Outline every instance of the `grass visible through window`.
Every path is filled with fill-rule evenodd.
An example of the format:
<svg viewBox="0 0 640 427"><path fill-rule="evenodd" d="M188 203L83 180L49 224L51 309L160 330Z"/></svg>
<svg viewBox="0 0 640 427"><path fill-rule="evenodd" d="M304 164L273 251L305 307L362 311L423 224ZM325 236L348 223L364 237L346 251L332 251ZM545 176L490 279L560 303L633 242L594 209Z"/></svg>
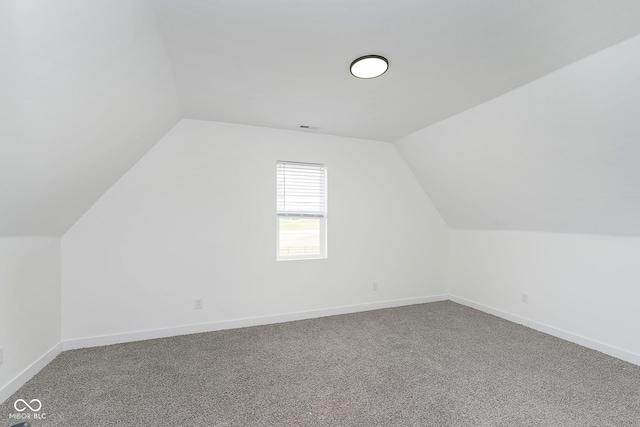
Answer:
<svg viewBox="0 0 640 427"><path fill-rule="evenodd" d="M316 218L300 218L280 217L279 222L280 256L307 254L309 255L320 254L320 219Z"/></svg>

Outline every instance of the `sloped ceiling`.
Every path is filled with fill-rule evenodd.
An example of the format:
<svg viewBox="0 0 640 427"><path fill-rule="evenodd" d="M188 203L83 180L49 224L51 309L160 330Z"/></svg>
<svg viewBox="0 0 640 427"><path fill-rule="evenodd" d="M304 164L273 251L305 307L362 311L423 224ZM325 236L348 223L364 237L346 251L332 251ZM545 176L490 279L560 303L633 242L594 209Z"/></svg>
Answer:
<svg viewBox="0 0 640 427"><path fill-rule="evenodd" d="M139 0L133 1L9 0L0 3L0 235L61 235L127 170L181 118L172 75L154 12L147 2Z"/></svg>
<svg viewBox="0 0 640 427"><path fill-rule="evenodd" d="M198 0L7 0L0 2L0 121L0 235L61 235L180 118L194 118L297 130L301 124L320 127L316 132L387 141L393 141L462 112L640 33L640 3L636 0L553 0L520 2L456 0L448 1L403 0L247 1ZM559 213L550 220L529 217L514 219L523 213L506 202L516 184L491 189L486 199L478 200L475 192L466 191L460 177L442 167L432 170L432 148L460 144L485 143L474 137L474 124L458 118L464 137L432 138L430 127L398 144L450 225L465 228L484 228L488 220L494 228L558 229L558 221L571 224L575 218ZM515 171L508 180L521 183L522 199L537 200L538 209L550 210L556 201L562 206L571 187L570 173L551 176L557 189L550 193L535 177ZM383 77L371 80L357 80L348 73L348 66L355 57L373 52L389 57L391 67ZM549 130L557 140L576 130L564 129L578 124L570 120ZM608 200L628 214L635 214L618 193ZM581 173L569 158L557 159L558 167ZM537 132L549 125L541 119L530 125ZM521 144L539 144L538 140L520 139ZM517 165L519 153L502 153L511 157ZM594 227L576 226L574 230L586 232ZM576 101L565 108L586 108ZM629 230L629 220L618 231ZM603 177L611 185L617 178Z"/></svg>
<svg viewBox="0 0 640 427"><path fill-rule="evenodd" d="M274 0L213 1L209 0L154 0L186 117L297 130L300 125L318 126L318 132L377 140L392 141L500 95L570 63L640 33L640 0L541 0L514 1L496 0L324 0L320 1ZM357 80L347 71L352 60L364 54L382 54L390 60L390 70L377 80Z"/></svg>
<svg viewBox="0 0 640 427"><path fill-rule="evenodd" d="M577 62L498 98L408 136L395 143L450 226L457 229L505 229L640 236L640 35L611 48Z"/></svg>

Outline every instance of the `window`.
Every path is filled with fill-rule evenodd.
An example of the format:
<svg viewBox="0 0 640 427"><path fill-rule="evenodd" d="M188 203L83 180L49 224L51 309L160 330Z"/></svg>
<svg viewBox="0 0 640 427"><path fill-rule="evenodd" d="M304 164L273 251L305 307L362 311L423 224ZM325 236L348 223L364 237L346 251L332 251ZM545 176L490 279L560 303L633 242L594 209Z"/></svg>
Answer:
<svg viewBox="0 0 640 427"><path fill-rule="evenodd" d="M319 164L278 161L277 166L277 260L326 258L326 169L324 165Z"/></svg>

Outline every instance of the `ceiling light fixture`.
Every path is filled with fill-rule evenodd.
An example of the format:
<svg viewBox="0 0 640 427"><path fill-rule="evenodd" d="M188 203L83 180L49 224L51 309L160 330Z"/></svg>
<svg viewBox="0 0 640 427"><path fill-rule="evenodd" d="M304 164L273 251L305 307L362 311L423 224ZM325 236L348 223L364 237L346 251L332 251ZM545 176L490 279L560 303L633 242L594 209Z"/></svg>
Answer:
<svg viewBox="0 0 640 427"><path fill-rule="evenodd" d="M356 59L351 63L350 70L351 74L358 78L365 79L375 78L385 73L389 66L387 59L378 55L367 55Z"/></svg>

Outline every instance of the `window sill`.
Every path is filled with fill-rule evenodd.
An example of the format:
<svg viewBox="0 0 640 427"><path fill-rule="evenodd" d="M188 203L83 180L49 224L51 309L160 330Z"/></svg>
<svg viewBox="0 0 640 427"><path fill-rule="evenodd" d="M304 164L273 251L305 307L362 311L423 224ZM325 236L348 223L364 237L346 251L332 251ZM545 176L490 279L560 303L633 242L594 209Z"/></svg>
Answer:
<svg viewBox="0 0 640 427"><path fill-rule="evenodd" d="M314 256L312 257L302 257L282 258L280 257L276 258L276 261L301 261L316 260L320 260L327 259L327 256Z"/></svg>

